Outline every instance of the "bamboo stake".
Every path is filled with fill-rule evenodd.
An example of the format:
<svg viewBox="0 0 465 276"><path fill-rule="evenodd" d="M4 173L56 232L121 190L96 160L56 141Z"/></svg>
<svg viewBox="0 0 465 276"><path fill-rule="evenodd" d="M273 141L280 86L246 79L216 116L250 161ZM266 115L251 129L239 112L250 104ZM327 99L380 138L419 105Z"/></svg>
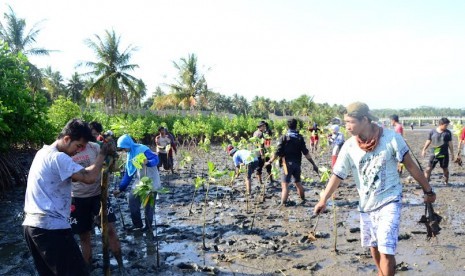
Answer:
<svg viewBox="0 0 465 276"><path fill-rule="evenodd" d="M334 228L333 232L334 238L334 248L333 248L335 253L338 254L337 243L337 213L335 201L335 197L333 193L332 198L333 204L333 208L334 222L333 220Z"/></svg>
<svg viewBox="0 0 465 276"><path fill-rule="evenodd" d="M101 215L101 220L102 242L103 264L103 270L105 276L111 275L110 270L109 250L108 227L107 205L108 193L109 172L114 160L112 156L108 156L106 162L105 160L105 165L102 169L101 174L101 199L100 197L101 205L100 213Z"/></svg>

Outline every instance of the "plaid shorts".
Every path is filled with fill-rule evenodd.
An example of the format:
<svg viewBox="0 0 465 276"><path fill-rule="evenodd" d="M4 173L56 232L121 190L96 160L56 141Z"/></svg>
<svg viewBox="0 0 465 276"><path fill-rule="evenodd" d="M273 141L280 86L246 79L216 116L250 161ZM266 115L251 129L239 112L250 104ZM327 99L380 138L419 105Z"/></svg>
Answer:
<svg viewBox="0 0 465 276"><path fill-rule="evenodd" d="M361 235L362 247L377 247L379 252L388 255L395 255L398 239L402 204L401 201L394 201L374 211L365 213L360 213Z"/></svg>

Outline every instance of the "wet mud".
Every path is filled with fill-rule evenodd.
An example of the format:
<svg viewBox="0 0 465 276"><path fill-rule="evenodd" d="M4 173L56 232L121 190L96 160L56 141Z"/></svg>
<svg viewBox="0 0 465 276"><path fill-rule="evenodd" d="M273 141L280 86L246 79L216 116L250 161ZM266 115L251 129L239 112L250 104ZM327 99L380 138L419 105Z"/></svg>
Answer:
<svg viewBox="0 0 465 276"><path fill-rule="evenodd" d="M301 204L294 187L291 187L289 206L280 209L280 182L267 182L264 203L260 186L255 178L252 183L253 198L246 199L243 180L238 179L232 187L211 185L209 190L205 218L205 248L203 238L204 215L206 186L200 188L196 193L190 214L195 177L207 173L206 161L212 161L221 169L233 169L232 162L218 146L214 146L210 154L195 149L192 162L182 167L178 163L175 174L161 170L162 183L171 190L168 194L160 195L156 209L156 226L151 232L125 230L131 224L126 197L110 198L118 219L116 223L124 254L125 275L356 275L376 275L376 268L367 249L361 248L360 241L359 214L357 210L358 195L351 177L342 183L337 193L335 203L331 202L326 212L318 217L312 216L312 210L326 184L318 182L318 177L311 172L311 165L303 160L303 175L314 180L304 183L307 201ZM441 224L442 230L438 238L431 241L426 241L426 227L418 222L424 211L422 192L418 184L412 183L407 172L403 173L404 192L401 227L396 258L398 275L465 275L465 209L464 205L465 169L450 162L450 184L445 185L442 180L442 169L436 168L433 172L431 182L437 193L437 201L434 205L435 211L443 217ZM35 269L23 238L21 227L24 189L17 189L8 193L0 203L0 275L35 275ZM426 160L419 155L428 133L421 130L406 130L405 136L414 154L426 168ZM96 228L93 236L94 252L93 275L103 275L103 270L100 231ZM319 165L329 167L330 158L327 153L316 153L315 158ZM112 275L120 275L115 259L111 258ZM336 220L334 220L334 208L336 208Z"/></svg>

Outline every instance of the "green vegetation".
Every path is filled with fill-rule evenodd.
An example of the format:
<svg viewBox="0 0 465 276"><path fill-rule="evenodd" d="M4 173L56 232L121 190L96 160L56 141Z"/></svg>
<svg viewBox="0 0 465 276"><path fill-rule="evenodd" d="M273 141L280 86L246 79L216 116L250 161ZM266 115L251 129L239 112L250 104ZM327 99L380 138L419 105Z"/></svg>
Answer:
<svg viewBox="0 0 465 276"><path fill-rule="evenodd" d="M207 151L211 143L234 143L251 137L259 119L267 119L276 138L286 130L286 116L298 117L300 128L304 131L310 123L315 122L322 126L328 124L333 117L342 117L345 108L341 105L330 105L326 103L316 103L310 95L304 94L296 99L285 99L278 101L256 96L249 103L246 98L237 94L226 96L209 88L205 73L200 71L199 59L194 52L172 63L177 75L171 82L161 84L148 96L144 82L132 73L139 65L132 63L132 54L138 49L130 45L124 46L121 37L113 30L105 30L103 35L94 35L92 39L88 39L84 42L95 54L94 59L81 63L81 68L86 68L90 70L83 74L74 73L68 78L50 67L40 69L29 62L27 55L48 55L54 52L36 45L40 30L37 24L28 29L25 19L18 17L10 7L4 14L0 27L0 132L3 138L0 142L0 152L5 152L19 146L38 148L43 143L51 143L61 129L69 119L76 117L89 121L95 120L101 122L105 130L112 129L117 137L127 132L137 140L146 143L152 143L152 137L160 125L166 126L183 145L199 147ZM395 110L389 109L375 110L376 116L385 117L395 113L401 116L465 116L465 111L445 108L439 109L427 107L405 110ZM5 175L10 170L3 168L2 180L10 181L11 177Z"/></svg>

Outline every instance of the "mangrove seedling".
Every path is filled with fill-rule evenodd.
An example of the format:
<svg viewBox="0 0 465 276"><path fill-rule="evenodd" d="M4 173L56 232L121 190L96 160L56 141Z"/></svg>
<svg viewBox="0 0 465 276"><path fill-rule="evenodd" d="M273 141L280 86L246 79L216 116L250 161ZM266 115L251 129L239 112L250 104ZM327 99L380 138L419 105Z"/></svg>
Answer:
<svg viewBox="0 0 465 276"><path fill-rule="evenodd" d="M195 179L194 186L194 190L193 195L190 206L188 216L189 214L189 216L193 214L192 209L195 198L196 193L198 189L202 186L203 186L206 181L206 179L199 176L198 175Z"/></svg>

